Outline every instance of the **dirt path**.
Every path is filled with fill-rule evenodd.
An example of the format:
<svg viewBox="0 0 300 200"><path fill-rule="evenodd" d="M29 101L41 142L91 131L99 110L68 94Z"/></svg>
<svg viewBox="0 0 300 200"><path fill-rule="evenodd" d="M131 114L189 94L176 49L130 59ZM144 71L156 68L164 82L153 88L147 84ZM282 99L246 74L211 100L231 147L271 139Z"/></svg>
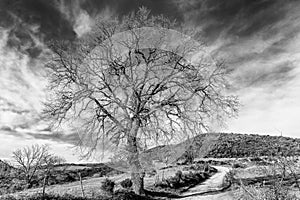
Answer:
<svg viewBox="0 0 300 200"><path fill-rule="evenodd" d="M224 185L224 180L225 176L230 170L231 169L227 167L217 166L213 166L219 171L209 179L206 181L190 189L187 192L181 193L184 198L180 198L185 200L202 199L218 199L231 200L233 199L232 194L229 193L231 192L224 192L220 193L220 191L222 191L226 185Z"/></svg>

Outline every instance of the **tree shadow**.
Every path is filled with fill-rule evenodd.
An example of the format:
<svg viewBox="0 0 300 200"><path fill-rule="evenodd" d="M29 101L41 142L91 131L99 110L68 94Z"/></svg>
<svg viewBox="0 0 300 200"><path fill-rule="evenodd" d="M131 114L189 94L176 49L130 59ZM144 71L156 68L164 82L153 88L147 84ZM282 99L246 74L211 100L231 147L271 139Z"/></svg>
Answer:
<svg viewBox="0 0 300 200"><path fill-rule="evenodd" d="M157 191L145 190L146 195L148 195L154 197L160 197L175 198L181 198L181 196L170 192L161 191Z"/></svg>

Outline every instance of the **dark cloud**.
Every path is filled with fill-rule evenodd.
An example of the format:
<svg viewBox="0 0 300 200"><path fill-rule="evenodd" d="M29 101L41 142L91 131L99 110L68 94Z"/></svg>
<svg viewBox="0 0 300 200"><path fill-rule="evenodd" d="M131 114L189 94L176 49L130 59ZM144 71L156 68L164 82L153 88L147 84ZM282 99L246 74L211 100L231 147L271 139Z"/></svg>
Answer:
<svg viewBox="0 0 300 200"><path fill-rule="evenodd" d="M8 28L14 24L14 20L12 15L8 12L5 9L5 8L1 2L0 3L0 27L7 28Z"/></svg>
<svg viewBox="0 0 300 200"><path fill-rule="evenodd" d="M1 128L0 126L0 131L11 131L15 132L11 127L7 126L2 126Z"/></svg>
<svg viewBox="0 0 300 200"><path fill-rule="evenodd" d="M177 0L177 1L181 8L181 12L188 16L184 19L196 26L202 26L204 38L209 42L213 42L222 34L229 36L248 37L267 27L268 27L284 18L290 11L286 8L291 4L297 4L297 1L289 0L232 0L228 1L220 0L212 0L192 1L193 3ZM269 32L270 35L275 33L274 30Z"/></svg>
<svg viewBox="0 0 300 200"><path fill-rule="evenodd" d="M128 14L128 13L136 10L140 7L142 6L146 7L151 10L152 14L163 14L169 17L170 18L180 20L182 19L182 14L177 7L172 1L168 0L85 0L87 1L82 1L81 5L83 9L84 9L90 14L94 14L94 15L99 13L104 9L108 8L116 12L117 15L120 16Z"/></svg>
<svg viewBox="0 0 300 200"><path fill-rule="evenodd" d="M27 0L11 1L7 0L4 6L7 8L7 12L9 12L15 15L21 19L23 23L26 23L30 25L39 25L39 31L45 35L46 39L73 39L75 36L72 25L58 9L53 5L53 1L41 0Z"/></svg>
<svg viewBox="0 0 300 200"><path fill-rule="evenodd" d="M7 43L7 47L11 48L15 48L20 52L28 54L31 58L36 58L41 54L42 50L42 48L38 46L37 45L33 37L33 34L29 28L25 25L20 24L15 26L9 31Z"/></svg>
<svg viewBox="0 0 300 200"><path fill-rule="evenodd" d="M107 8L115 12L117 16L121 17L121 16L137 9L142 6L145 6L152 10L152 14L164 14L173 19L180 19L181 15L174 4L167 0L160 1L156 0L75 0L60 0L56 1L40 0L0 0L0 27L10 30L7 45L11 48L15 48L19 51L27 54L32 58L37 58L43 50L37 46L33 37L36 37L44 42L51 40L70 40L72 41L76 39L76 34L74 31L74 24L78 16L81 9L84 10L93 18Z"/></svg>
<svg viewBox="0 0 300 200"><path fill-rule="evenodd" d="M235 17L234 23L232 27L227 33L235 35L242 37L246 37L254 34L264 28L270 26L275 23L279 21L284 17L287 12L281 4L280 1L272 0L264 1L266 0L256 0L252 1L244 1L240 8L239 12Z"/></svg>
<svg viewBox="0 0 300 200"><path fill-rule="evenodd" d="M21 133L16 131L10 127L8 126L3 126L1 127L0 128L0 137L11 136L24 139L25 137L26 136Z"/></svg>
<svg viewBox="0 0 300 200"><path fill-rule="evenodd" d="M198 26L203 26L203 34L208 42L213 41L223 32L226 31L228 35L234 35L244 37L254 34L261 29L274 23L281 19L287 12L284 5L293 2L288 0L284 1L276 0L232 0L228 1L218 0L209 0L195 1L192 3L184 1L154 0L62 0L58 1L38 0L2 0L0 3L0 26L5 27L14 27L11 32L9 46L24 46L25 42L33 43L30 34L34 34L23 24L30 25L38 25L39 29L36 35L43 36L46 41L52 39L63 39L74 40L76 35L73 29L75 19L78 15L79 9L85 10L90 16L94 17L107 8L115 12L117 16L121 16L137 9L142 6L149 8L153 14L163 14L170 18L175 19L185 24L185 20ZM41 51L33 45L29 46L27 52L33 57L37 57ZM18 19L21 20L20 26L15 27L18 23ZM184 15L189 15L189 18L184 19Z"/></svg>
<svg viewBox="0 0 300 200"><path fill-rule="evenodd" d="M185 16L185 21L196 27L201 27L203 38L208 45L217 45L213 52L213 56L224 58L229 67L234 73L233 77L237 86L241 89L252 87L259 87L268 89L281 88L285 88L286 84L297 78L295 73L296 65L292 63L296 52L290 49L291 44L296 40L300 33L299 24L300 15L295 12L296 8L300 8L300 1L288 0L233 0L227 1L219 0L185 1L177 0L178 4ZM291 56L288 59L287 55Z"/></svg>
<svg viewBox="0 0 300 200"><path fill-rule="evenodd" d="M188 22L203 27L203 34L208 42L214 41L219 35L225 31L227 35L233 35L241 37L246 37L254 34L258 31L275 23L282 19L288 12L286 5L297 3L296 1L288 0L229 0L231 1L217 0L184 1L176 0L101 0L62 0L58 1L38 0L2 0L0 3L0 26L5 27L14 26L17 22L16 17L22 21L22 24L39 25L39 33L45 36L44 40L55 39L68 39L73 40L76 36L73 27L75 20L79 13L79 9L85 10L89 15L93 17L108 8L116 13L116 15L121 16L137 9L141 6L145 6L151 10L153 14L163 14L170 18L175 19L184 23ZM18 46L30 39L30 35L23 27L12 29L10 44ZM34 57L39 56L39 49L31 47L26 51ZM272 30L267 34L274 34L278 30ZM190 16L184 19L185 14Z"/></svg>
<svg viewBox="0 0 300 200"><path fill-rule="evenodd" d="M77 145L80 140L80 139L77 133L66 134L59 132L43 132L41 131L40 133L32 132L20 132L8 126L3 126L1 127L0 128L0 135L1 137L6 136L12 136L20 138L28 138L28 136L29 136L35 139L51 141L55 142L64 143L68 144ZM21 128L23 127L19 127L17 128ZM26 128L28 127L24 127L22 128Z"/></svg>
<svg viewBox="0 0 300 200"><path fill-rule="evenodd" d="M77 133L73 133L67 134L59 132L51 133L52 132L44 133L33 133L29 132L25 134L27 134L35 139L47 140L51 140L55 142L65 143L75 145L77 145L80 140L79 136Z"/></svg>
<svg viewBox="0 0 300 200"><path fill-rule="evenodd" d="M48 41L53 39L58 40L74 40L76 35L73 29L72 23L70 23L60 11L53 5L52 1L40 0L16 0L12 1L8 0L0 0L0 27L4 28L9 30L7 45L11 48L15 48L19 51L27 54L34 58L38 57L42 51L40 47L37 47L34 37L40 40L44 41Z"/></svg>

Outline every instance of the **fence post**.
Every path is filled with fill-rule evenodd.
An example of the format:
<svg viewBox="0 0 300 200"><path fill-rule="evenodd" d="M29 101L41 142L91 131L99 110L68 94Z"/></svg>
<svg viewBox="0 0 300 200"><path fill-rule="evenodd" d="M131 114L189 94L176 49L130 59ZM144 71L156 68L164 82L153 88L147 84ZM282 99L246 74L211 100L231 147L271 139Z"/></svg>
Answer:
<svg viewBox="0 0 300 200"><path fill-rule="evenodd" d="M42 199L44 200L45 198L45 191L46 183L47 175L48 174L44 175L43 186L42 195Z"/></svg>
<svg viewBox="0 0 300 200"><path fill-rule="evenodd" d="M81 189L83 199L84 198L85 198L84 188L83 187L81 174L82 173L78 172L78 177L79 175Z"/></svg>

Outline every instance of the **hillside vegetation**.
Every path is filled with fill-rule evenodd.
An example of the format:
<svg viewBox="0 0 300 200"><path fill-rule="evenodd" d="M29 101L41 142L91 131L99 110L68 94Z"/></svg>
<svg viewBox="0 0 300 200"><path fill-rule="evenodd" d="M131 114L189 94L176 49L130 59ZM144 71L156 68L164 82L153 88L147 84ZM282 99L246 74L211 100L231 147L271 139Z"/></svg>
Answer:
<svg viewBox="0 0 300 200"><path fill-rule="evenodd" d="M218 138L217 143L213 144L213 148L205 155L205 157L226 158L254 157L257 156L269 156L280 155L289 156L300 155L300 139L278 136L261 135L249 134L230 134L223 133L217 134Z"/></svg>
<svg viewBox="0 0 300 200"><path fill-rule="evenodd" d="M145 154L149 159L149 155L153 160L157 160L164 161L161 159L170 155L176 158L174 161L182 160L188 154L192 154L196 158L241 158L246 157L269 156L279 155L288 156L300 155L300 139L279 136L275 136L251 134L218 133L209 133L205 134L201 134L188 141L183 142L179 144L174 145L170 145L160 146L147 150ZM182 153L179 155L180 151Z"/></svg>

